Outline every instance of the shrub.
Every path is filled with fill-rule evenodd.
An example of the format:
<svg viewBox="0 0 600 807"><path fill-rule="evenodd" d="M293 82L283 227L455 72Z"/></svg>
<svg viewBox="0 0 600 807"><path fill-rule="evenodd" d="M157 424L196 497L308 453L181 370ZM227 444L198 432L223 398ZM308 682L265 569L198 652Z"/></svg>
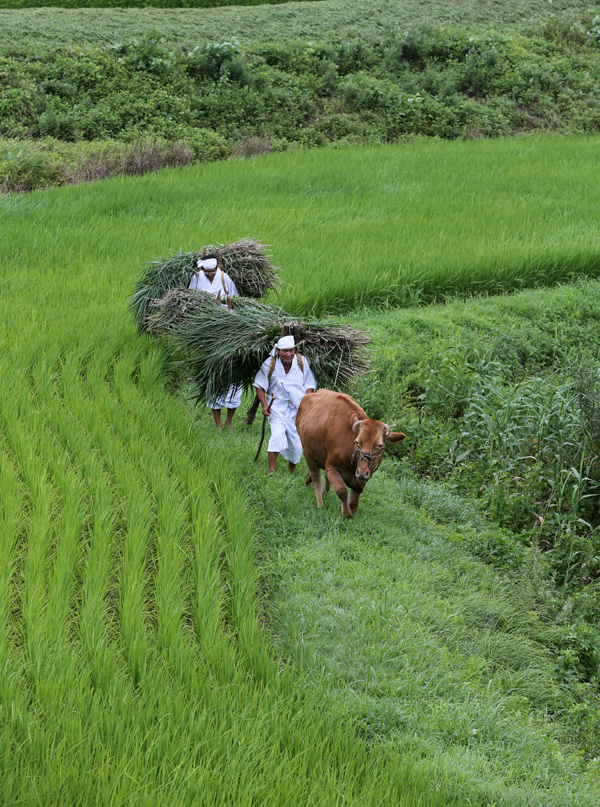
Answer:
<svg viewBox="0 0 600 807"><path fill-rule="evenodd" d="M231 154L231 149L227 141L223 136L212 130L204 128L200 128L186 134L184 138L186 144L191 148L194 159L199 162L212 162L224 159Z"/></svg>
<svg viewBox="0 0 600 807"><path fill-rule="evenodd" d="M229 155L232 142L245 143L254 138L304 147L330 143L383 142L414 137L469 138L496 137L535 130L600 131L600 104L596 95L600 79L600 53L596 41L597 18L589 16L559 35L558 28L533 31L529 36L472 33L450 27L414 26L382 42L369 42L363 39L279 42L244 49L235 41L205 43L188 52L154 31L135 41L105 48L73 46L40 53L17 53L0 57L0 136L41 138L48 136L62 142L116 139L130 143L147 136L159 141L185 141L205 160ZM216 136L209 146L207 130Z"/></svg>
<svg viewBox="0 0 600 807"><path fill-rule="evenodd" d="M232 157L241 157L248 158L269 153L271 150L271 145L269 139L262 137L242 137L233 147L231 154Z"/></svg>

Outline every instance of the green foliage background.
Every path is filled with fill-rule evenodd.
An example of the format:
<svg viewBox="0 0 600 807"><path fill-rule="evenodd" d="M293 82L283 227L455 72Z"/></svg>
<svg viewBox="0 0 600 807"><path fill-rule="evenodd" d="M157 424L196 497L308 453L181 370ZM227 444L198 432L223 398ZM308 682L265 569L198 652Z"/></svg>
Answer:
<svg viewBox="0 0 600 807"><path fill-rule="evenodd" d="M0 369L0 533L0 801L9 804L235 804L471 805L595 807L598 803L600 645L598 641L599 291L595 281L510 295L511 290L598 275L597 138L529 138L530 131L594 134L598 129L598 9L574 2L331 2L265 7L178 11L1 11L0 175L4 190L25 190L109 173L223 159L239 148L298 152L162 172L146 177L0 198ZM171 394L167 357L153 340L138 337L126 306L139 266L154 257L251 234L271 243L284 275L284 304L300 313L340 311L372 333L374 369L353 392L370 414L396 423L409 437L370 482L353 522L343 523L335 495L317 513L312 490L282 468L269 480L252 460L260 426L216 435L211 418ZM367 143L379 146L343 151L332 148ZM496 299L455 300L500 291Z"/></svg>
<svg viewBox="0 0 600 807"><path fill-rule="evenodd" d="M589 11L575 18L552 18L525 33L485 31L474 28L410 23L380 38L320 36L318 40L288 39L243 45L234 39L230 41L185 40L185 44L155 31L135 40L101 47L72 45L50 50L32 50L30 44L6 49L0 57L0 180L3 191L22 190L94 175L86 166L106 155L107 174L118 172L118 159L110 161L111 148L119 153L119 143L154 142L166 165L178 163L169 156L175 143L179 164L334 144L342 146L396 142L416 137L451 139L476 139L544 131L591 133L600 130L600 110L596 89L600 81L600 16ZM75 144L95 141L99 147L87 150Z"/></svg>
<svg viewBox="0 0 600 807"><path fill-rule="evenodd" d="M575 17L582 11L599 7L588 0L520 0L502 3L491 0L422 0L416 5L413 0L328 0L249 6L239 3L217 9L125 8L103 10L99 8L71 8L66 11L43 4L43 11L20 1L4 12L2 3L15 0L0 0L0 46L29 44L38 48L73 43L109 45L116 41L129 40L157 29L181 43L205 39L215 41L234 38L244 42L307 38L318 39L334 33L341 37L379 38L412 24L458 25L480 29L525 30L555 16Z"/></svg>

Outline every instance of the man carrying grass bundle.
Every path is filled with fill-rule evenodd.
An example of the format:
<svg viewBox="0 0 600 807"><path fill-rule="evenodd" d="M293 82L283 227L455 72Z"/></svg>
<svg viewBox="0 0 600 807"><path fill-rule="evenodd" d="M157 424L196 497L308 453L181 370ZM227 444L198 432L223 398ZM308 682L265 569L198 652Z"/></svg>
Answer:
<svg viewBox="0 0 600 807"><path fill-rule="evenodd" d="M190 290L205 291L223 299L226 308L231 297L239 295L235 284L228 274L220 268L217 256L213 254L208 254L197 260L198 272L193 274L189 285ZM213 418L217 429L222 428L221 417L221 411L224 406L227 410L225 428L230 429L235 412L241 402L242 390L241 386L232 385L225 394L211 401L207 401L207 406L212 409Z"/></svg>
<svg viewBox="0 0 600 807"><path fill-rule="evenodd" d="M279 339L275 346L275 354L265 360L255 378L254 383L264 416L269 419L271 434L267 449L269 475L273 475L279 452L288 462L289 471L293 472L302 455L302 447L295 423L297 411L304 394L315 392L316 382L307 358L296 354L294 336L286 336Z"/></svg>

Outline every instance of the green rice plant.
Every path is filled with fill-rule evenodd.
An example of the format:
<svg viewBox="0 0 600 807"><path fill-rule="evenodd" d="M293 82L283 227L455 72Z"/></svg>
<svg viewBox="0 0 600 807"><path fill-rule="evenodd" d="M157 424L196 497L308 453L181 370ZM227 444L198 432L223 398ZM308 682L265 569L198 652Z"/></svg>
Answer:
<svg viewBox="0 0 600 807"><path fill-rule="evenodd" d="M598 802L594 765L585 758L593 739L592 699L579 700L551 670L556 660L568 674L567 650L540 606L543 589L530 596L511 580L470 559L464 549L496 540L468 509L421 491L416 500L404 497L389 464L375 477L357 521L342 525L331 497L320 514L311 509L312 495L299 478L250 471L258 433L240 426L230 435L216 434L209 417L170 393L163 381L168 354L163 342L137 334L126 305L140 251L156 255L164 243L193 244L199 226L212 241L229 239L249 217L276 248L288 282L294 273L331 307L350 307L366 275L352 255L353 241L335 241L345 216L354 214L363 252L370 244L367 219L372 198L336 205L332 175L324 171L321 186L304 155L284 155L296 169L263 176L252 161L235 164L222 174L176 172L1 200L2 278L0 356L0 475L10 488L0 504L3 546L16 553L0 557L0 614L9 618L2 628L0 752L5 763L0 783L2 800L36 804L292 804L416 805L556 803L581 806ZM378 338L375 345L398 355L391 369L401 379L406 356L449 339L441 312L428 331L416 322L433 312L412 310L409 336ZM596 306L591 288L570 300L571 320L592 322ZM575 328L551 308L546 314L551 331L574 340ZM330 263L339 272L344 257L343 296L326 289ZM533 305L507 297L497 305L513 306L522 328ZM353 167L355 183L378 162L367 150ZM428 220L415 235L412 248L429 234L429 256L437 253ZM391 216L381 250L389 259L397 220ZM564 242L577 245L581 232L562 221ZM304 234L309 225L317 237L309 252ZM394 150L381 150L393 175ZM330 219L323 215L320 193L328 197ZM167 214L176 202L184 218L175 220ZM298 291L284 285L281 296L288 301ZM296 190L283 204L293 176ZM486 330L475 313L472 327ZM547 147L549 165L559 153Z"/></svg>

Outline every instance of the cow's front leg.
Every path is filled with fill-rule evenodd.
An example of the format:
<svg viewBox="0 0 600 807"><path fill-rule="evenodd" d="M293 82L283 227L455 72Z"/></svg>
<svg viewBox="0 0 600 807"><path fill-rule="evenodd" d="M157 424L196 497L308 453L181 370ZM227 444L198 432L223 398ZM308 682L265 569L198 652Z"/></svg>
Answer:
<svg viewBox="0 0 600 807"><path fill-rule="evenodd" d="M352 517L353 514L348 505L348 491L340 473L335 469L331 468L326 470L326 475L341 501L342 507L341 513L343 517Z"/></svg>
<svg viewBox="0 0 600 807"><path fill-rule="evenodd" d="M351 489L350 491L348 505L349 503L349 508L353 516L355 514L359 503L360 493L356 492L357 491Z"/></svg>
<svg viewBox="0 0 600 807"><path fill-rule="evenodd" d="M323 504L323 492L320 468L316 465L306 456L306 461L310 476L316 495L318 508L322 508Z"/></svg>

